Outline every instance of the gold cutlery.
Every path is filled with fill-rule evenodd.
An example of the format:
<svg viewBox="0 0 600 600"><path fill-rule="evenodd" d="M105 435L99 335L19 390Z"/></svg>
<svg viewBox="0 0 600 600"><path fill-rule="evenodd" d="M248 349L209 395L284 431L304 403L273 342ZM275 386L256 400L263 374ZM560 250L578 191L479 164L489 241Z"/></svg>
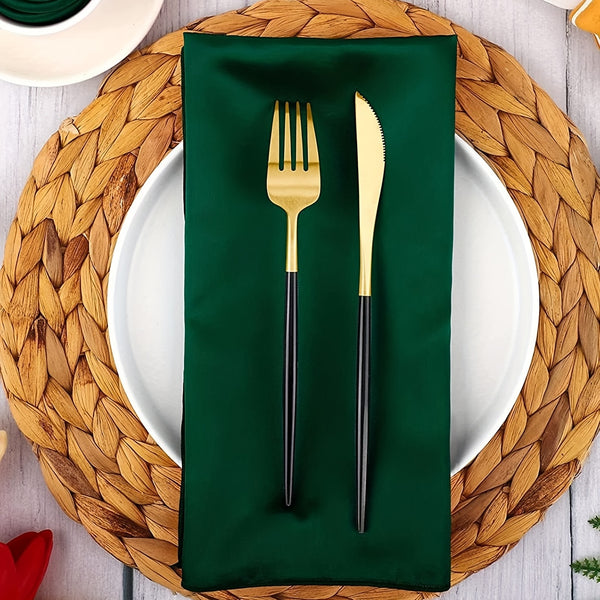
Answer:
<svg viewBox="0 0 600 600"><path fill-rule="evenodd" d="M266 187L270 201L284 210L287 215L286 271L286 295L284 355L283 394L284 483L285 506L291 506L292 500L297 392L297 327L298 293L297 223L299 213L305 208L316 202L320 194L320 170L317 144L310 102L306 106L306 160L304 160L300 102L296 102L295 111L295 154L292 161L291 117L288 102L285 102L283 146L283 155L280 146L280 120L279 101L275 102L269 150Z"/></svg>
<svg viewBox="0 0 600 600"><path fill-rule="evenodd" d="M370 382L371 297L371 276L373 243L375 224L385 167L385 145L383 133L378 117L369 103L360 93L355 92L355 110L357 145L359 201L360 266L357 371L356 463L357 477L357 529L362 534L365 530L367 483Z"/></svg>

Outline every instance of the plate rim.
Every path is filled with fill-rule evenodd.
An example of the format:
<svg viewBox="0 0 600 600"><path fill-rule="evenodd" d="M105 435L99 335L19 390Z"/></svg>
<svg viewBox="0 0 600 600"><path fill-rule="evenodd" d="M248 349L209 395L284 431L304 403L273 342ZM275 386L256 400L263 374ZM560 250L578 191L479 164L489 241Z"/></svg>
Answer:
<svg viewBox="0 0 600 600"><path fill-rule="evenodd" d="M472 462L500 429L508 417L516 402L526 380L532 361L537 341L537 334L539 323L540 298L539 279L535 257L535 252L528 234L526 225L513 199L497 173L493 170L487 161L473 147L470 143L455 133L455 138L465 152L479 162L484 169L492 176L490 180L506 201L505 206L512 217L519 236L527 250L525 258L528 275L527 281L531 284L529 290L532 300L531 307L532 313L528 321L529 327L525 355L528 359L522 363L519 375L512 387L509 396L513 398L512 402L507 402L503 410L499 412L497 417L488 429L491 433L485 436L479 436L480 441L476 446L476 452L471 452L469 456L458 462L456 466L451 468L451 476L455 475Z"/></svg>

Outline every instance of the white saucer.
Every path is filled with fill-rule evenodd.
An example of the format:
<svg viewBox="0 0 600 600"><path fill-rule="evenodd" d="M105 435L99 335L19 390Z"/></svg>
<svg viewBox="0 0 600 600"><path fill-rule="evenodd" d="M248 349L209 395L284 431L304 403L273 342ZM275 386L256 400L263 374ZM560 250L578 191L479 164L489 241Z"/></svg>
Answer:
<svg viewBox="0 0 600 600"><path fill-rule="evenodd" d="M137 47L156 20L164 0L101 0L91 11L83 13L69 28L52 26L44 29L51 32L43 35L35 35L25 32L25 28L0 29L0 78L13 83L41 87L66 85L91 78L111 68Z"/></svg>
<svg viewBox="0 0 600 600"><path fill-rule="evenodd" d="M524 382L535 347L539 308L538 280L533 252L524 224L506 189L483 159L466 142L456 137L454 244L452 307L451 465L453 474L470 462L491 438L505 420ZM183 377L183 259L184 255L183 178L183 153L181 143L163 161L141 189L124 221L113 255L109 280L107 306L110 341L120 378L135 411L151 435L173 460L181 465L180 440Z"/></svg>

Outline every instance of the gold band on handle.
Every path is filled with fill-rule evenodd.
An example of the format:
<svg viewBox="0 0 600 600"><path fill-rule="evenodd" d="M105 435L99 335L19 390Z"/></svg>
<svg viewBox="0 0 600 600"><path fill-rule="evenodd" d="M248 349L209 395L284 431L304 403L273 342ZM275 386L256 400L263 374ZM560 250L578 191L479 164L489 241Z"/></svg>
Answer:
<svg viewBox="0 0 600 600"><path fill-rule="evenodd" d="M373 240L374 234L373 229L362 220L360 224L360 260L359 283L359 296L372 296L372 260Z"/></svg>
<svg viewBox="0 0 600 600"><path fill-rule="evenodd" d="M298 214L289 212L287 214L287 231L286 254L286 272L298 272L297 244L297 230Z"/></svg>
<svg viewBox="0 0 600 600"><path fill-rule="evenodd" d="M359 296L372 296L371 281L371 261L369 257L369 260L364 262L361 260L360 268L359 283Z"/></svg>

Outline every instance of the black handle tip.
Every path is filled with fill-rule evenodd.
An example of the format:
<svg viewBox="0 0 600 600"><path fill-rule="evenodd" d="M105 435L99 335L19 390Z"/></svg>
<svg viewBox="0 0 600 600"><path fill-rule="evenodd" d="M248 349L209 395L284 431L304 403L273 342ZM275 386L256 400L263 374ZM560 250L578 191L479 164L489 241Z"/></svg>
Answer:
<svg viewBox="0 0 600 600"><path fill-rule="evenodd" d="M357 527L358 533L362 534L363 533L365 532L365 526L364 513L363 515L359 515L357 523Z"/></svg>

